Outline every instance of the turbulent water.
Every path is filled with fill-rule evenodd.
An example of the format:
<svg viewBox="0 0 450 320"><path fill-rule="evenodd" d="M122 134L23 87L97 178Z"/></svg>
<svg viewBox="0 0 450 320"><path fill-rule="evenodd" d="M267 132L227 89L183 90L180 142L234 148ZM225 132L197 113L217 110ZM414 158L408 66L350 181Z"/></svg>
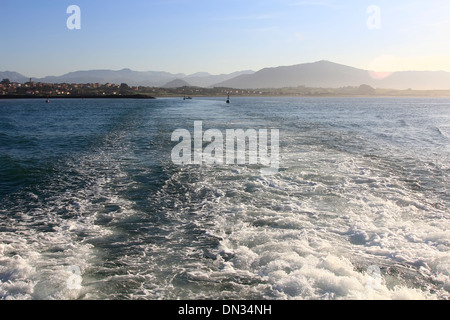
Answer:
<svg viewBox="0 0 450 320"><path fill-rule="evenodd" d="M0 298L15 299L448 299L450 295L450 179L450 99L361 99L234 98L228 106L223 99L91 100L53 100L49 105L39 100L0 101ZM175 165L171 160L171 151L177 143L171 141L172 132L180 128L193 131L195 121L202 121L204 129L280 129L280 169L276 175L261 175L260 165Z"/></svg>

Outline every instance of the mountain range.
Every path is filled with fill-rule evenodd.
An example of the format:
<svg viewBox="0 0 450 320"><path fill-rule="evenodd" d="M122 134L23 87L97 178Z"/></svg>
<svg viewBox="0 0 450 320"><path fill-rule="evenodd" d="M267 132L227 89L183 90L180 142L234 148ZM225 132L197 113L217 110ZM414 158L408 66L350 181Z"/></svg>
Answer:
<svg viewBox="0 0 450 320"><path fill-rule="evenodd" d="M254 71L243 71L235 72L230 74L212 75L208 73L197 73L189 75L180 73L176 74L160 71L149 71L145 72L139 71L135 71L128 69L117 70L119 71L109 70L99 70L77 71L68 73L61 76L49 76L41 78L32 78L34 82L51 83L99 83L104 84L109 83L113 83L117 84L126 83L131 86L145 86L164 87L174 80L183 80L185 85L191 86L208 87L212 86L216 83L225 81L240 75L254 73ZM0 72L0 79L8 79L13 82L17 82L24 83L29 81L30 77L25 76L15 72L5 71L7 72Z"/></svg>
<svg viewBox="0 0 450 320"><path fill-rule="evenodd" d="M175 87L179 86L222 87L241 89L249 89L295 87L303 86L308 87L337 88L349 86L357 86L364 84L379 88L403 90L407 89L422 90L450 90L450 72L440 71L404 71L392 73L377 73L327 61L319 61L312 63L307 63L290 66L283 66L272 68L265 68L256 72L249 70L236 72L229 74L213 75L203 72L187 75L181 73L175 74L159 71L151 71L145 72L123 69L118 71L106 70L74 71L61 76L50 76L42 78L33 78L33 81L51 83L126 83L131 86ZM29 78L15 72L0 72L0 79L7 78L15 82L28 82Z"/></svg>
<svg viewBox="0 0 450 320"><path fill-rule="evenodd" d="M318 61L320 62L302 64L290 66L263 69L253 74L241 75L229 80L216 84L216 86L244 89L296 87L300 86L311 87L334 88L349 86L357 86L364 84L378 88L404 90L406 89L425 90L446 90L450 89L450 72L438 71L404 71L392 73L378 73L334 63L327 61Z"/></svg>

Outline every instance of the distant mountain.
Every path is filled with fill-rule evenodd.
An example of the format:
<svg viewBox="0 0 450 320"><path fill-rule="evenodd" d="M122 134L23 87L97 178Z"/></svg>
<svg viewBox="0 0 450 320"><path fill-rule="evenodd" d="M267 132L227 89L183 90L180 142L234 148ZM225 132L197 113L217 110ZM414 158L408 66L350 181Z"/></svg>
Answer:
<svg viewBox="0 0 450 320"><path fill-rule="evenodd" d="M29 81L29 78L26 77L19 73L15 72L6 71L4 72L0 72L0 81L4 79L8 79L12 82L16 82L23 83Z"/></svg>
<svg viewBox="0 0 450 320"><path fill-rule="evenodd" d="M405 72L397 72L387 77L379 79L368 71L326 61L320 61L318 62L272 68L265 68L253 74L246 74L238 76L232 79L215 84L216 87L227 87L241 89L274 88L293 87L303 86L310 87L336 88L348 86L358 86L362 84L366 84L378 88L387 88L400 90L409 88L418 90L441 89L450 89L450 72L444 72L415 71Z"/></svg>
<svg viewBox="0 0 450 320"><path fill-rule="evenodd" d="M184 73L175 75L167 72L152 71L144 72L133 71L129 69L123 69L118 71L108 70L101 70L79 71L73 72L57 77L47 77L39 79L36 79L36 81L52 83L99 83L103 84L108 83L113 83L117 84L126 83L131 86L161 86L170 81L180 77L185 77Z"/></svg>
<svg viewBox="0 0 450 320"><path fill-rule="evenodd" d="M200 72L189 75L183 74L173 74L168 72L156 71L141 72L124 69L116 71L110 70L95 70L71 72L61 76L54 76L37 79L32 79L37 82L60 83L113 83L117 84L126 83L131 86L148 86L160 87L168 85L173 85L207 87L226 87L240 89L279 88L304 86L309 87L338 88L348 86L359 86L363 84L378 88L403 90L407 89L422 90L450 90L450 72L438 71L416 71L396 72L392 74L375 74L369 71L326 61L263 69L257 72L248 70L236 72L229 74L213 75L204 72ZM5 78L15 82L26 82L30 79L16 72L0 72L0 81Z"/></svg>
<svg viewBox="0 0 450 320"><path fill-rule="evenodd" d="M126 83L131 86L148 86L161 87L171 81L179 79L186 81L192 86L207 87L214 85L215 83L228 80L240 75L254 73L254 71L242 71L229 74L213 75L203 72L196 73L191 75L186 75L181 73L175 74L158 71L146 71L148 72L133 71L129 69L123 69L118 71L108 70L95 70L71 72L61 76L50 76L34 80L39 82L58 83L116 83L114 84Z"/></svg>
<svg viewBox="0 0 450 320"><path fill-rule="evenodd" d="M240 71L229 74L213 75L206 73L196 73L188 76L183 79L187 81L194 86L205 87L211 87L218 83L226 81L234 78L238 76L243 75L254 74L255 72L251 70L247 70L243 71Z"/></svg>
<svg viewBox="0 0 450 320"><path fill-rule="evenodd" d="M230 80L217 84L218 87L227 87L247 89L260 88L277 88L302 86L315 87L339 87L351 85L359 85L364 83L368 77L368 72L354 68L325 61L319 62L272 68L266 68L250 75L242 75Z"/></svg>
<svg viewBox="0 0 450 320"><path fill-rule="evenodd" d="M181 79L176 79L169 82L162 86L164 88L175 88L188 87L192 86L189 83Z"/></svg>
<svg viewBox="0 0 450 320"><path fill-rule="evenodd" d="M427 90L450 90L450 72L438 71L405 71L403 72L397 72L384 79L376 81L377 80L373 81L373 86L381 88L404 89Z"/></svg>

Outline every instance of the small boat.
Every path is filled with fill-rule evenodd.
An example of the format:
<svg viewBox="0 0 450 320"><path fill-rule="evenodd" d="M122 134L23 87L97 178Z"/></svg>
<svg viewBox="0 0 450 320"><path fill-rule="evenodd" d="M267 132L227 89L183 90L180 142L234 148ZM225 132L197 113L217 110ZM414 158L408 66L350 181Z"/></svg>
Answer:
<svg viewBox="0 0 450 320"><path fill-rule="evenodd" d="M185 96L183 100L192 100L192 97L187 97Z"/></svg>

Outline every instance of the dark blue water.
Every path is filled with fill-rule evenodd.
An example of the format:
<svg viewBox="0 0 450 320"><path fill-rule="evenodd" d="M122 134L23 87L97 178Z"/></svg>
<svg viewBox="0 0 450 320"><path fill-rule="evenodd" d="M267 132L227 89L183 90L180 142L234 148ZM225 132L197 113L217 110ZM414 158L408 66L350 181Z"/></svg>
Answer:
<svg viewBox="0 0 450 320"><path fill-rule="evenodd" d="M0 297L10 299L338 299L407 298L448 299L450 288L449 184L450 126L450 101L445 99L364 99L234 98L229 106L219 99L180 99L134 100L53 100L49 105L39 100L0 101ZM177 143L170 140L175 129L194 131L194 121L202 121L204 129L280 129L280 169L276 175L262 176L259 165L175 165L171 160L171 151Z"/></svg>

